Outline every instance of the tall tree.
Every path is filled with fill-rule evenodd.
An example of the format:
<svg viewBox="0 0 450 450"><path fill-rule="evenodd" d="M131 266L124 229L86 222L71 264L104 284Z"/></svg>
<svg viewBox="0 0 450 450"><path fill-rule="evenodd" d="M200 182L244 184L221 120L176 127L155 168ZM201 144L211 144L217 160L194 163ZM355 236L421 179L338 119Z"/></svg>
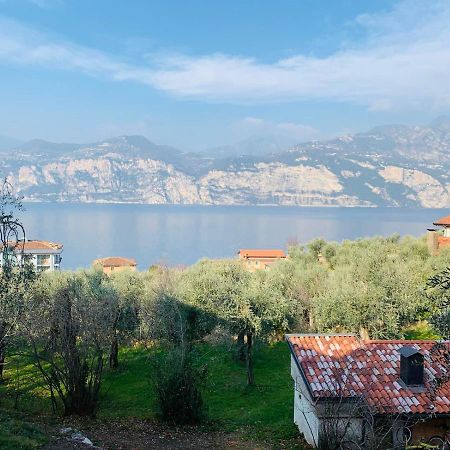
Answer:
<svg viewBox="0 0 450 450"><path fill-rule="evenodd" d="M35 276L32 266L25 261L23 251L25 239L25 230L21 222L15 216L17 212L23 209L20 197L14 195L12 187L6 178L1 185L0 198L0 295L0 381L2 381L5 363L7 344L12 334L17 328L17 323L23 309L24 296Z"/></svg>
<svg viewBox="0 0 450 450"><path fill-rule="evenodd" d="M180 297L183 301L216 318L217 323L228 328L232 335L236 336L238 346L242 346L245 357L247 373L247 381L249 385L255 385L255 380L253 366L253 352L256 336L264 338L278 330L287 328L289 309L287 300L283 295L280 289L276 289L272 279L263 272L252 274L246 271L242 264L238 261L214 261L204 260L193 266L183 274L179 285Z"/></svg>
<svg viewBox="0 0 450 450"><path fill-rule="evenodd" d="M104 365L108 358L117 308L117 298L106 276L102 273L91 271L82 271L74 273L55 273L43 274L35 285L26 308L23 322L32 350L32 356L51 394L54 406L58 405L57 398L62 402L65 414L92 415L97 409Z"/></svg>
<svg viewBox="0 0 450 450"><path fill-rule="evenodd" d="M134 335L139 326L139 309L144 288L143 280L138 273L130 271L122 271L115 273L110 277L110 281L117 295L117 308L113 328L113 336L110 353L109 364L111 368L117 368L119 364L119 342L129 342Z"/></svg>

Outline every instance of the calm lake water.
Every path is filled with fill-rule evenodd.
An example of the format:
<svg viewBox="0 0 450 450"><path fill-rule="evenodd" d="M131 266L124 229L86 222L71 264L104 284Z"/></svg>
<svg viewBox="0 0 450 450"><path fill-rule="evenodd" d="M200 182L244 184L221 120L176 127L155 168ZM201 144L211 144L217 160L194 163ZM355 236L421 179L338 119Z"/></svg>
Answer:
<svg viewBox="0 0 450 450"><path fill-rule="evenodd" d="M191 206L102 204L35 203L26 205L26 211L20 214L29 238L61 242L64 246L62 268L71 269L90 266L92 259L107 256L118 256L133 257L137 260L139 269L144 270L154 263L164 263L170 265L189 265L203 257L214 258L234 257L239 248L285 248L288 241L307 242L317 237L338 241L376 235L389 235L395 233L418 236L423 235L436 219L449 214L449 210L378 208L326 208L207 206Z"/></svg>

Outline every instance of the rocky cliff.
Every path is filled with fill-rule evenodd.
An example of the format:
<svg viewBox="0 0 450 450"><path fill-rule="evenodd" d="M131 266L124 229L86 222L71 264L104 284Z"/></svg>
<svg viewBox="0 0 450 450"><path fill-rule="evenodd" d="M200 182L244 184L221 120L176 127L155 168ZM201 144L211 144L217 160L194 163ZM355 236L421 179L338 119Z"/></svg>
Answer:
<svg viewBox="0 0 450 450"><path fill-rule="evenodd" d="M8 177L27 201L122 202L157 204L295 205L302 206L399 206L440 208L450 206L450 121L441 119L426 127L390 126L380 127L368 132L321 142L317 141L299 145L284 152L262 156L244 156L225 158L214 158L192 153L184 153L170 147L154 145L142 136L123 136L88 145L58 144L35 140L14 149L1 152L0 173Z"/></svg>

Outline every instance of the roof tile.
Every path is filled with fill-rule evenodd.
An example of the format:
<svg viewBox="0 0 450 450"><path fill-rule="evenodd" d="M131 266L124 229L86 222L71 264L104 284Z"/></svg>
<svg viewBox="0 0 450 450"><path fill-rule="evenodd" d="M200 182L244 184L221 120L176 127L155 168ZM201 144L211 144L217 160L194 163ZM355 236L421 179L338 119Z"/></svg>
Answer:
<svg viewBox="0 0 450 450"><path fill-rule="evenodd" d="M430 352L436 341L404 341L360 340L354 335L292 335L287 337L291 348L315 397L335 397L343 394L362 397L381 413L424 413L428 411L450 414L450 382L443 385L434 397L430 387L436 376L446 375L447 369L431 359ZM424 389L413 389L404 385L399 376L400 359L399 351L404 345L415 346L425 357L425 384ZM446 344L450 350L450 343ZM435 408L429 409L434 404Z"/></svg>

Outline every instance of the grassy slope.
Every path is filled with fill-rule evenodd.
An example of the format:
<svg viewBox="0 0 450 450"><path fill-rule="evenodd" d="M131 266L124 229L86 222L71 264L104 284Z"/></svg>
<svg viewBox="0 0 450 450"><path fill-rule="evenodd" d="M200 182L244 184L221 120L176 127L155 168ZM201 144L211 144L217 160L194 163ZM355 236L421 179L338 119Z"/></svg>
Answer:
<svg viewBox="0 0 450 450"><path fill-rule="evenodd" d="M29 450L38 448L47 441L44 431L38 426L31 423L20 414L16 412L14 413L4 411L0 409L0 448L4 450Z"/></svg>
<svg viewBox="0 0 450 450"><path fill-rule="evenodd" d="M268 347L262 347L255 352L255 374L257 386L253 388L247 388L245 365L234 361L227 349L204 345L202 349L203 357L209 368L208 384L206 388L204 401L207 406L208 427L238 433L246 438L259 440L282 441L298 437L298 431L293 423L292 412L293 395L289 364L289 351L285 343L282 342ZM102 391L101 407L98 413L99 418L154 418L156 414L153 389L150 382L151 374L145 349L126 349L120 351L120 368L115 371L106 371ZM20 372L22 391L19 402L19 409L30 414L50 413L51 407L48 395L38 381L40 376L22 359L18 371L14 359L10 359L10 367L7 371L10 391L15 383L14 378ZM3 398L3 403L12 407L13 399Z"/></svg>
<svg viewBox="0 0 450 450"><path fill-rule="evenodd" d="M249 389L246 385L246 377L245 366L232 360L230 353L221 348L204 347L204 356L209 368L209 380L205 394L205 402L208 408L208 420L228 431L240 431L252 438L263 439L290 439L298 435L292 419L292 383L289 371L289 352L285 343L279 343L268 348L262 348L255 353L255 372L257 387ZM116 373L110 372L105 376L102 406L99 413L100 417L122 417L126 416L151 417L155 415L153 391L149 382L150 374L144 350L129 350L121 352L122 366Z"/></svg>

